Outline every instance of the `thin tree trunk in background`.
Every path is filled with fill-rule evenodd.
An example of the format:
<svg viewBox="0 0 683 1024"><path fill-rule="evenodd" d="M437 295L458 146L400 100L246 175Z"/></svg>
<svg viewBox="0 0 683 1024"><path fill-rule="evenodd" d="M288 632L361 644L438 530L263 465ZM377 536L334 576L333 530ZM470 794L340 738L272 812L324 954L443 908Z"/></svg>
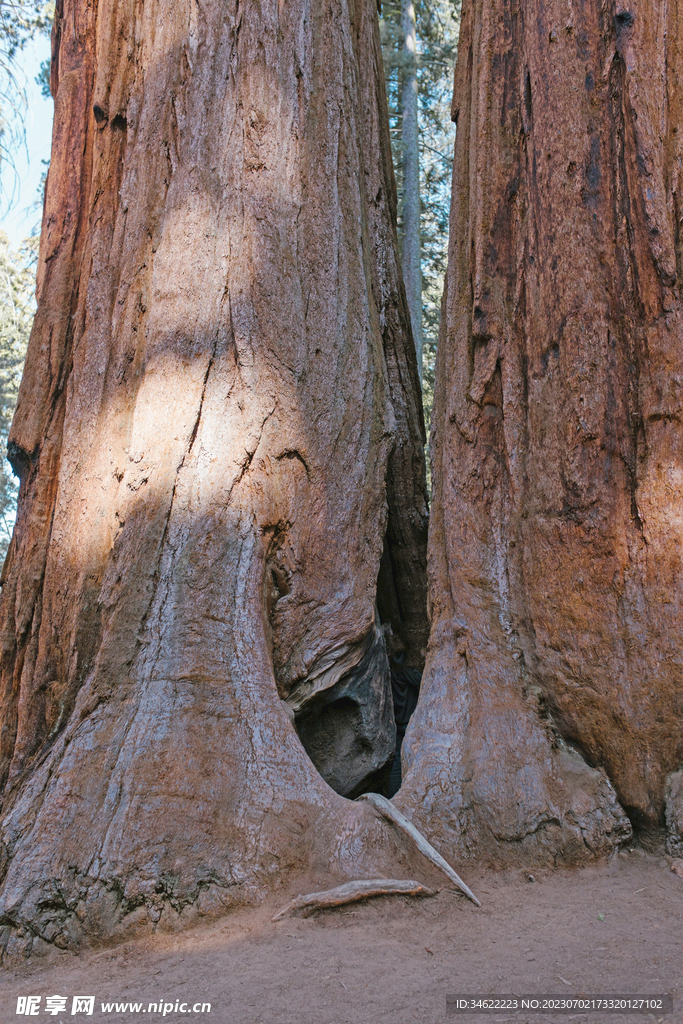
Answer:
<svg viewBox="0 0 683 1024"><path fill-rule="evenodd" d="M503 861L537 855L568 858L610 849L629 827L613 795L652 842L663 836L666 778L683 763L683 682L681 518L683 507L683 327L680 290L683 141L683 5L652 0L633 6L469 0L464 7L453 106L457 129L447 293L437 365L430 556L432 630L421 700L405 745L409 774L400 798L448 848L483 851ZM668 821L683 820L670 806Z"/></svg>
<svg viewBox="0 0 683 1024"><path fill-rule="evenodd" d="M418 89L416 20L413 0L401 0L402 31L404 39L403 54L404 60L401 98L402 114L401 140L403 153L403 272L420 376L422 376L422 354L423 346L422 323L422 290L420 224L419 138L418 121Z"/></svg>
<svg viewBox="0 0 683 1024"><path fill-rule="evenodd" d="M41 243L38 308L10 442L10 455L21 476L19 514L2 593L1 771L4 791L0 837L0 939L9 951L175 924L262 896L313 864L325 880L392 873L393 833L364 807L343 801L322 781L297 737L291 717L335 708L363 742L367 701L384 729L379 762L394 750L387 657L375 605L411 664L420 666L426 640L426 504L420 388L397 252L394 189L375 2L209 3L64 0L57 8L52 59L55 124Z"/></svg>

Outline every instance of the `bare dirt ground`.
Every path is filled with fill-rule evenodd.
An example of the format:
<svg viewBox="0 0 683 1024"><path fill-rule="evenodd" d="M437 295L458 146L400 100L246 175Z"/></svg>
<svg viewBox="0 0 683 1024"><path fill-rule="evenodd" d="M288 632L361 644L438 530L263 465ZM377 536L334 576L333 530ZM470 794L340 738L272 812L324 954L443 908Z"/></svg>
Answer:
<svg viewBox="0 0 683 1024"><path fill-rule="evenodd" d="M428 900L388 897L307 918L287 918L272 924L271 915L287 901L285 897L253 910L243 910L178 935L159 935L105 950L57 954L4 969L0 985L0 1021L39 1020L93 1020L115 1024L162 1020L202 1020L212 1024L426 1024L511 1022L537 1024L575 1021L636 1024L648 1020L683 1024L683 879L672 873L664 859L634 851L605 863L572 872L539 872L532 883L523 872L487 873L462 869L463 876L483 902L481 909L446 889ZM446 996L457 994L674 994L674 1015L498 1013L446 1016ZM18 996L41 995L39 1016L16 1016ZM73 995L95 995L93 1015L71 1014ZM46 996L68 996L67 1010L55 1015L45 1014ZM146 1011L102 1011L102 1002L140 1002ZM210 1002L212 1011L200 1015L175 1012L176 1001L192 1007L199 1002ZM165 1016L146 1009L153 1002L174 1004Z"/></svg>

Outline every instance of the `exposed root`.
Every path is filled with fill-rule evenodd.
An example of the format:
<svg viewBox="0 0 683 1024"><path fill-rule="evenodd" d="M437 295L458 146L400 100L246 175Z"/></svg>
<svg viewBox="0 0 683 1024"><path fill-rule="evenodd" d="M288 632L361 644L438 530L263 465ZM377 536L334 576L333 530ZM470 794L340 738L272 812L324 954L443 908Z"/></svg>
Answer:
<svg viewBox="0 0 683 1024"><path fill-rule="evenodd" d="M367 801L385 817L392 822L413 840L422 854L442 871L457 887L466 896L480 908L481 903L453 869L409 820L386 798L376 793L365 793L357 799Z"/></svg>
<svg viewBox="0 0 683 1024"><path fill-rule="evenodd" d="M435 891L414 880L381 879L355 880L329 890L299 896L273 917L271 921L277 921L297 910L303 910L306 917L317 909L334 907L378 896L394 895L427 896L435 895Z"/></svg>

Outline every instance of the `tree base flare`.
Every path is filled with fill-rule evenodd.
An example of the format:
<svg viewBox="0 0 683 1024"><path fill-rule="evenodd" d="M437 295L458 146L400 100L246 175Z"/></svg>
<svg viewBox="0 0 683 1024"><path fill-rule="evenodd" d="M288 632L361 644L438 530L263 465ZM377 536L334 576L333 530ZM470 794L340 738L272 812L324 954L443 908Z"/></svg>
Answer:
<svg viewBox="0 0 683 1024"><path fill-rule="evenodd" d="M683 770L671 774L667 780L665 795L667 838L666 843L666 850L669 855L676 858L683 858Z"/></svg>
<svg viewBox="0 0 683 1024"><path fill-rule="evenodd" d="M524 692L520 669L512 657L507 664L493 655L479 658L475 644L443 633L440 648L433 644L425 669L420 700L404 740L404 783L394 802L433 841L452 858L481 859L498 867L579 863L609 855L632 836L631 826L604 771L590 768L577 752L566 746L540 717L536 699Z"/></svg>
<svg viewBox="0 0 683 1024"><path fill-rule="evenodd" d="M16 528L0 599L0 926L7 951L112 940L254 903L298 877L335 884L363 875L414 877L410 855L396 848L395 830L334 792L310 763L284 704L298 716L337 685L335 709L347 720L338 771L320 761L335 786L353 793L391 757L395 742L384 639L376 632L377 608L383 606L411 664L421 662L426 641L426 487L421 393L395 231L396 206L376 4L217 2L194 4L65 0L57 6L51 63L56 125L45 202L36 315L10 440L22 478ZM305 738L315 753L315 728Z"/></svg>

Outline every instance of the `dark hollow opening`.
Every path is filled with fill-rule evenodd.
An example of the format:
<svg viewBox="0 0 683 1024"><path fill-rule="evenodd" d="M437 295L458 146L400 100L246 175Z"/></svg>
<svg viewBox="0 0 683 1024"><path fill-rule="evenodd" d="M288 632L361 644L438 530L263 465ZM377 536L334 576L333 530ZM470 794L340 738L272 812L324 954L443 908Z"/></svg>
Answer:
<svg viewBox="0 0 683 1024"><path fill-rule="evenodd" d="M365 792L377 792L391 798L401 786L401 750L407 726L417 704L421 678L421 650L417 652L407 633L403 608L410 595L400 595L395 585L395 574L392 570L390 543L386 540L377 584L377 621L358 663L333 686L323 692L296 716L296 727L301 741L313 764L328 784L339 794L352 799Z"/></svg>

